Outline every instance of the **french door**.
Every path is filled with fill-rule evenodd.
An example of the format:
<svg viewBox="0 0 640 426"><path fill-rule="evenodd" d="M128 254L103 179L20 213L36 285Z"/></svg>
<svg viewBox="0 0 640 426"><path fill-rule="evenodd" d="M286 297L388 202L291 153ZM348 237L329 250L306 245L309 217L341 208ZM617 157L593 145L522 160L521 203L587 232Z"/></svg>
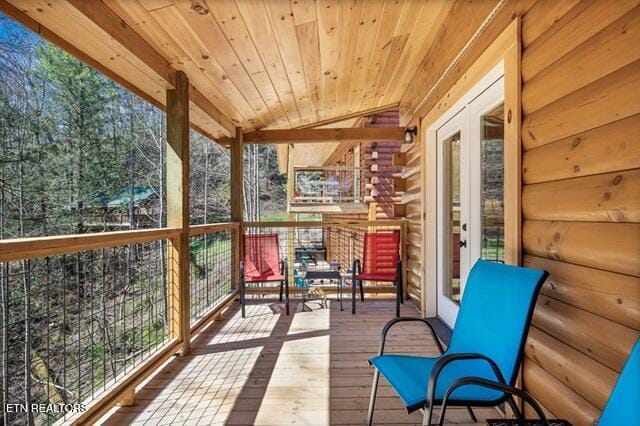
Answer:
<svg viewBox="0 0 640 426"><path fill-rule="evenodd" d="M449 113L451 118L436 130L437 158L437 246L438 260L437 301L437 315L453 329L466 282L471 267L480 258L503 262L504 246L504 155L504 79L501 77L480 88L474 88L479 94Z"/></svg>

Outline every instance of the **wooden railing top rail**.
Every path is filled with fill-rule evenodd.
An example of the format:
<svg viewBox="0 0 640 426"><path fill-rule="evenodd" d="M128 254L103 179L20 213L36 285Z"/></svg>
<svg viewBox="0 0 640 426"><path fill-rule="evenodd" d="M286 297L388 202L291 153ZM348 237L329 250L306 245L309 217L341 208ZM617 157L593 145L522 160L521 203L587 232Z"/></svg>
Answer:
<svg viewBox="0 0 640 426"><path fill-rule="evenodd" d="M350 171L367 170L363 167L349 166L295 166L293 170L297 172L314 171Z"/></svg>
<svg viewBox="0 0 640 426"><path fill-rule="evenodd" d="M349 220L319 221L274 221L252 222L243 222L242 225L245 228L306 228L329 227L400 227L406 222L402 219L392 219L388 220L378 220L374 221L368 220Z"/></svg>
<svg viewBox="0 0 640 426"><path fill-rule="evenodd" d="M139 230L67 235L0 240L0 262L7 262L47 256L73 253L83 251L107 248L122 245L140 243L177 237L181 231L177 228L161 228L159 229Z"/></svg>
<svg viewBox="0 0 640 426"><path fill-rule="evenodd" d="M206 224L198 225L194 225L190 226L189 231L189 236L194 236L209 233L218 232L230 229L237 229L241 226L239 222L223 222L225 223Z"/></svg>
<svg viewBox="0 0 640 426"><path fill-rule="evenodd" d="M121 245L133 244L178 237L181 229L175 228L161 228L159 229L139 230L53 236L16 239L0 240L0 262L8 262L57 255L114 247ZM232 229L237 229L241 226L245 228L306 228L329 227L401 227L405 220L379 220L375 221L363 220L355 220L351 221L277 221L255 222L231 222L191 226L188 235L192 236Z"/></svg>

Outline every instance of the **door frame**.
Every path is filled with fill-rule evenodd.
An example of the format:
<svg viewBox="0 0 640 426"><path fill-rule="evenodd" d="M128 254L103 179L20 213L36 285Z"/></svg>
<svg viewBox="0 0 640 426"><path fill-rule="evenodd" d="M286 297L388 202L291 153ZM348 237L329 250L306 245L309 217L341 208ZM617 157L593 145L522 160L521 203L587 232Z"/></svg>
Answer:
<svg viewBox="0 0 640 426"><path fill-rule="evenodd" d="M427 160L427 167L425 177L426 198L427 202L425 219L432 232L425 232L425 235L433 235L431 258L424 258L430 260L431 267L426 271L431 271L431 288L427 287L427 297L433 300L433 312L431 316L438 316L439 291L443 278L443 269L440 250L443 240L441 225L442 219L442 212L439 207L442 203L442 191L440 175L441 171L439 161L440 153L437 135L438 131L446 126L449 122L462 114L466 118L469 114L467 106L495 83L504 77L504 61L501 60L469 90L450 108L429 126L426 130L425 140L427 141L424 154ZM463 128L467 130L467 147L469 147L471 130L468 125L469 119ZM461 181L463 177L462 173L467 174L469 165L460 165L465 167L461 172ZM469 202L472 194L465 194ZM461 280L463 280L462 271L462 255L461 258ZM447 318L447 323L453 323L452 318Z"/></svg>
<svg viewBox="0 0 640 426"><path fill-rule="evenodd" d="M505 119L504 140L504 164L505 264L521 264L521 166L521 20L518 16L494 40L472 64L461 73L456 81L450 83L443 75L442 84L447 84L446 88L432 89L430 93L438 96L432 108L415 116L409 121L420 125L420 163L422 171L421 182L423 184L421 202L422 226L421 251L422 261L420 267L421 279L421 305L423 317L434 317L436 313L436 280L437 230L434 215L437 198L435 183L436 172L435 165L435 146L428 130L448 109L498 64L502 63L505 81L504 100Z"/></svg>
<svg viewBox="0 0 640 426"><path fill-rule="evenodd" d="M440 256L441 250L445 250L450 256L452 242L450 230L445 228L450 224L444 206L449 202L448 198L450 181L445 176L444 170L439 169L436 177L437 193L437 206L442 208L437 208L435 213L437 225L437 245L438 249L437 268L439 272L436 276L436 305L439 310L438 315L447 325L453 322L458 310L456 303L445 296L441 295L444 289L446 275L450 275L451 262ZM445 141L458 133L460 134L459 170L460 190L460 206L468 206L469 201L468 180L470 169L468 150L470 133L468 111L463 104L463 108L457 109L453 115L438 128L434 130L434 141L436 145L437 159L442 160L441 165L448 164L445 151ZM464 274L469 266L468 256L469 252L460 250L459 265L460 280L462 281ZM467 212L462 207L459 214L461 223L468 221ZM459 238L463 238L462 233Z"/></svg>

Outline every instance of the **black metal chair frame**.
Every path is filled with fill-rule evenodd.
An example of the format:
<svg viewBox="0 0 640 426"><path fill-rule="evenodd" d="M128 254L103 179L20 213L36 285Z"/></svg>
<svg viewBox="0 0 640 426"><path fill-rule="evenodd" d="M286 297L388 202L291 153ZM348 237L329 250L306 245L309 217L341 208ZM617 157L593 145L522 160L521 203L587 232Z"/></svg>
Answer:
<svg viewBox="0 0 640 426"><path fill-rule="evenodd" d="M543 411L533 398L526 392L507 384L500 370L493 360L481 354L465 353L446 355L437 361L431 372L427 387L425 406L417 406L407 407L408 414L418 409L423 410L423 425L431 425L434 406L441 405L441 411L438 424L443 426L447 406L465 406L473 422L477 422L477 418L473 412L471 406L494 406L507 402L518 420L525 420L513 397L514 396L520 397L534 409L544 425L549 425ZM447 364L457 360L469 360L472 359L484 360L490 365L498 381L493 381L476 377L463 377L453 382L446 391L442 400L435 400L435 391L439 374ZM451 393L463 385L475 385L502 391L505 395L496 401L452 400ZM388 322L384 327L381 333L381 342L378 355L383 355L388 332L392 327L401 322L421 322L427 326L435 342L440 354L445 353L432 325L425 318L409 317L398 317ZM375 368L367 419L367 424L372 426L375 402L380 373Z"/></svg>
<svg viewBox="0 0 640 426"><path fill-rule="evenodd" d="M360 290L360 296L361 302L364 302L364 294L363 281L370 281L368 280L362 280L356 279L356 276L362 273L362 268L360 258L353 261L352 270L352 314L356 314L356 287L359 286ZM396 288L396 317L400 317L400 304L404 304L404 298L402 284L403 279L402 276L402 263L400 259L396 265L396 273L395 280L393 281Z"/></svg>
<svg viewBox="0 0 640 426"><path fill-rule="evenodd" d="M287 258L285 258L279 262L280 266L280 274L284 276L284 280L280 280L280 286L279 301L283 302L283 290L284 288L285 302L285 309L286 315L290 315L289 294L289 284L287 263ZM240 261L240 298L242 318L246 317L245 307L246 301L245 295L246 285L244 270L244 261ZM251 283L260 283L260 281L251 281ZM266 282L277 282L275 281L263 281Z"/></svg>

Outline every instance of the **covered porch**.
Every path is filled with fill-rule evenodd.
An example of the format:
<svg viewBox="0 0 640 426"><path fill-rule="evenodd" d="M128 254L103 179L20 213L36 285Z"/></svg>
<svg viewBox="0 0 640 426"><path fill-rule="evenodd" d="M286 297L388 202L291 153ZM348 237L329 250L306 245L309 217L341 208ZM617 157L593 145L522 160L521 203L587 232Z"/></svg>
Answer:
<svg viewBox="0 0 640 426"><path fill-rule="evenodd" d="M640 144L636 133L640 122L640 1L571 0L289 1L137 0L0 0L0 11L118 83L165 113L162 169L166 213L157 228L71 235L38 236L0 241L0 286L2 298L2 397L5 408L1 424L361 424L365 421L373 370L366 361L377 352L381 327L395 316L395 294L405 295L401 315L425 318L444 317L443 302L452 327L464 292L465 272L490 249L495 261L550 271L550 278L542 288L523 350L517 385L532 394L550 418L563 418L576 425L592 425L598 418L640 332ZM202 190L190 184L190 129L229 150L229 217L220 223L192 224L190 194ZM244 181L247 145L278 145L279 167L288 174L286 222L250 222L246 212ZM244 236L265 233L279 236L277 253L290 279L291 315L286 315L275 289L260 288L249 295L246 319L241 317L239 304ZM399 285L371 284L352 315L352 263L362 255L363 233L389 229L399 232ZM397 327L388 350L421 355L435 354L435 342L419 323ZM420 424L421 413L407 414L391 389L382 382L376 424ZM310 267L338 271L340 284L326 286L327 306L300 298L308 294L301 271ZM392 126L367 126L362 119L389 112L395 114ZM34 404L69 405L79 409L43 413L21 408ZM447 423L472 424L465 408L448 411ZM474 409L479 422L511 415L495 409ZM484 191L479 176L493 178L495 191ZM295 214L320 213L320 220L303 222ZM448 329L442 326L440 338L447 344ZM337 290L346 292L342 311ZM479 107L481 95L494 97ZM493 173L479 174L491 162ZM297 181L305 172L316 177ZM489 139L497 143L483 153Z"/></svg>
<svg viewBox="0 0 640 426"><path fill-rule="evenodd" d="M334 297L325 310L315 302L310 302L311 311L302 311L300 304L291 316L283 315L281 303L257 301L248 306L246 319L242 319L236 303L225 310L220 321L216 321L194 336L189 355L174 359L137 389L135 405L114 409L104 420L105 425L181 424L280 425L288 424L331 425L363 424L366 419L373 372L366 360L377 354L381 328L393 316L394 304L390 299L369 299L358 307L358 315L352 315L348 310L342 311ZM425 326L411 323L396 330L388 341L388 351L408 354L435 355L439 352ZM419 424L423 421L420 411L408 416L401 403L385 383L378 391L376 424ZM456 408L447 413L448 424L474 425L465 408ZM497 410L477 407L474 411L481 425L488 418L501 418ZM402 306L402 316L415 316L420 314L414 305L408 303Z"/></svg>

